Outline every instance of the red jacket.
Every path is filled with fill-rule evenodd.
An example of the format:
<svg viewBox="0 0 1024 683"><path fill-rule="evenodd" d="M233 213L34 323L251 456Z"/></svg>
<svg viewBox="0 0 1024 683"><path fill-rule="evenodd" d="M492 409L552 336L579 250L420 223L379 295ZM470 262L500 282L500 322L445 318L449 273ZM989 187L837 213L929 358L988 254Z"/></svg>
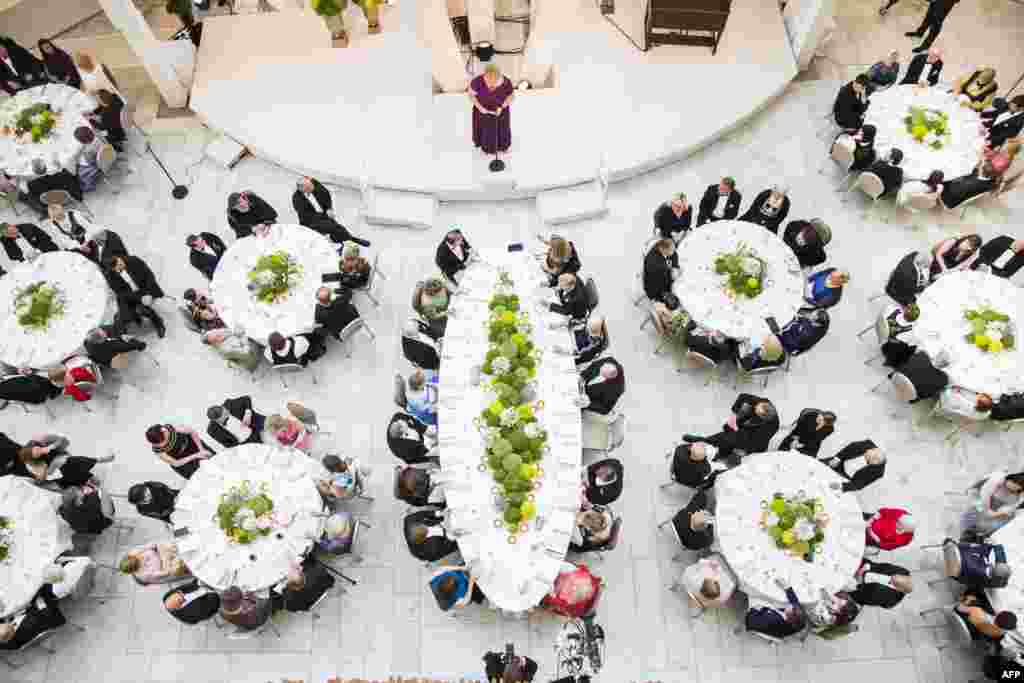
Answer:
<svg viewBox="0 0 1024 683"><path fill-rule="evenodd" d="M66 376L65 381L65 393L77 401L83 402L91 399L92 394L74 385L79 382L88 382L97 383L97 378L88 368L82 367L75 367L70 369L69 373L70 377Z"/></svg>
<svg viewBox="0 0 1024 683"><path fill-rule="evenodd" d="M898 519L909 512L905 510L897 508L880 508L877 512L875 517L870 521L869 530L879 539L876 543L869 535L866 542L870 546L876 546L883 550L893 550L907 545L913 540L913 532L899 532L896 527Z"/></svg>

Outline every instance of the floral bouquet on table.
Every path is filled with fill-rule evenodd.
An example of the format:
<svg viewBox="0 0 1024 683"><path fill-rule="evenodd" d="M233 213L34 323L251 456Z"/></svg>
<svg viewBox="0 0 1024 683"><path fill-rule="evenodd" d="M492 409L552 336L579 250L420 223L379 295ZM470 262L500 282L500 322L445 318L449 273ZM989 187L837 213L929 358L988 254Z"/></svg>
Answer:
<svg viewBox="0 0 1024 683"><path fill-rule="evenodd" d="M0 564L9 561L14 540L14 521L7 517L0 516Z"/></svg>
<svg viewBox="0 0 1024 683"><path fill-rule="evenodd" d="M300 280L302 272L302 267L291 255L283 251L279 251L259 257L255 266L248 276L250 282L249 289L254 292L258 301L269 304L280 303L288 298L290 291Z"/></svg>
<svg viewBox="0 0 1024 683"><path fill-rule="evenodd" d="M773 539L777 548L785 550L795 557L799 557L810 563L813 559L817 548L824 540L824 531L830 521L828 514L824 512L821 498L809 498L802 491L789 498L778 492L769 500L762 501L762 514L760 524Z"/></svg>
<svg viewBox="0 0 1024 683"><path fill-rule="evenodd" d="M45 331L52 320L58 319L63 315L65 303L64 294L53 285L46 282L37 282L15 291L14 302L15 311L19 325L38 331Z"/></svg>
<svg viewBox="0 0 1024 683"><path fill-rule="evenodd" d="M13 126L5 126L4 133L9 135L12 131L20 143L38 143L49 136L59 119L59 113L52 110L49 104L38 103L29 106L19 112L14 119Z"/></svg>
<svg viewBox="0 0 1024 683"><path fill-rule="evenodd" d="M968 322L969 330L965 336L965 340L983 351L994 353L1015 349L1015 338L1012 320L1007 315L986 306L979 308L969 309L964 312L964 319Z"/></svg>
<svg viewBox="0 0 1024 683"><path fill-rule="evenodd" d="M724 288L727 294L734 299L739 296L750 298L755 298L763 291L764 281L767 270L767 263L743 242L734 251L720 254L714 260L714 269L717 274L725 276Z"/></svg>
<svg viewBox="0 0 1024 683"><path fill-rule="evenodd" d="M949 128L949 116L944 112L938 110L915 106L911 106L904 118L907 133L918 142L924 144L936 150L942 149L949 140L951 134Z"/></svg>
<svg viewBox="0 0 1024 683"><path fill-rule="evenodd" d="M507 528L513 543L518 533L527 530L526 522L537 514L532 490L537 487L534 480L543 472L539 465L546 448L547 434L536 417L535 410L542 407L542 402L536 400L533 381L541 354L530 337L532 329L527 314L519 311L518 297L511 293L512 281L503 272L489 305L491 313L487 326L489 347L481 371L490 377L483 380L494 398L476 421L485 437L487 445L481 468L489 468L495 480L495 502L502 511L502 522Z"/></svg>
<svg viewBox="0 0 1024 683"><path fill-rule="evenodd" d="M250 482L246 480L230 488L220 496L216 514L219 526L233 543L248 544L260 537L269 534L275 523L273 515L274 504L268 495L266 483L262 483L254 489Z"/></svg>

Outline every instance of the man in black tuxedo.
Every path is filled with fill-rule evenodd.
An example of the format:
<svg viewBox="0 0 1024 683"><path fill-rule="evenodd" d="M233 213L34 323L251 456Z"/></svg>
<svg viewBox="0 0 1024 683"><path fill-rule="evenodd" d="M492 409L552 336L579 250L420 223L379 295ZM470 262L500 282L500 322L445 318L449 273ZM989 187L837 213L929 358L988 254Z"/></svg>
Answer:
<svg viewBox="0 0 1024 683"><path fill-rule="evenodd" d="M47 583L40 588L24 611L6 623L0 624L0 651L18 651L40 634L59 628L67 623L66 619L59 608L58 599L54 594L52 584Z"/></svg>
<svg viewBox="0 0 1024 683"><path fill-rule="evenodd" d="M89 332L85 340L84 347L88 356L102 367L109 368L114 357L123 354L145 350L146 343L131 337L123 336L113 325L94 328Z"/></svg>
<svg viewBox="0 0 1024 683"><path fill-rule="evenodd" d="M96 256L93 260L100 264L105 264L110 263L115 256L119 256L128 257L128 252L121 237L114 231L107 229L103 229L94 234L87 240L86 245L92 242L95 246L95 252Z"/></svg>
<svg viewBox="0 0 1024 683"><path fill-rule="evenodd" d="M293 206L298 216L300 224L327 236L333 241L340 244L345 241L350 241L365 247L370 247L371 242L351 235L347 229L338 222L332 207L332 199L329 191L318 181L311 177L302 177L297 182L297 186L292 198Z"/></svg>
<svg viewBox="0 0 1024 683"><path fill-rule="evenodd" d="M566 316L572 321L585 320L589 314L590 310L584 284L577 276L569 273L564 273L559 276L555 293L559 302L549 304L549 310L554 313Z"/></svg>
<svg viewBox="0 0 1024 683"><path fill-rule="evenodd" d="M113 520L105 516L99 490L89 483L80 487L70 487L64 490L64 501L59 511L60 515L76 533L91 534L100 534L113 524Z"/></svg>
<svg viewBox="0 0 1024 683"><path fill-rule="evenodd" d="M742 196L736 189L736 181L731 177L723 177L719 184L708 186L699 204L697 224L698 227L706 223L724 219L733 221L738 216Z"/></svg>
<svg viewBox="0 0 1024 683"><path fill-rule="evenodd" d="M929 275L930 255L914 251L902 258L888 279L885 289L885 293L896 302L904 306L908 306L916 302L917 297L927 286L929 282Z"/></svg>
<svg viewBox="0 0 1024 683"><path fill-rule="evenodd" d="M404 518L403 525L404 536L410 552L416 559L427 562L435 562L456 551L458 546L455 540L448 538L442 527L440 534L431 535L431 527L440 527L444 518L444 514L432 509L414 511Z"/></svg>
<svg viewBox="0 0 1024 683"><path fill-rule="evenodd" d="M786 607L778 607L773 605L752 603L745 616L745 628L749 631L754 631L775 638L782 639L796 634L802 631L806 624L806 618L794 590L780 578L776 578L776 584L785 591L785 595L788 603Z"/></svg>
<svg viewBox="0 0 1024 683"><path fill-rule="evenodd" d="M1019 95L1009 100L1007 111L996 116L989 130L989 145L993 148L1001 147L1008 139L1019 135L1024 127L1024 95Z"/></svg>
<svg viewBox="0 0 1024 683"><path fill-rule="evenodd" d="M789 222L783 232L783 240L793 251L796 256L801 267L806 268L820 265L828 259L824 246L831 240L831 229L821 218L814 218L809 221L801 220L796 220Z"/></svg>
<svg viewBox="0 0 1024 683"><path fill-rule="evenodd" d="M913 585L910 573L907 569L893 564L864 561L861 566L855 574L858 584L857 589L850 594L852 599L861 606L874 606L889 609L899 604L907 594L913 590Z"/></svg>
<svg viewBox="0 0 1024 683"><path fill-rule="evenodd" d="M859 491L883 477L886 466L886 458L884 453L872 440L863 440L850 443L825 462L838 474L846 480L842 485L843 492ZM851 474L847 469L852 463L860 466Z"/></svg>
<svg viewBox="0 0 1024 683"><path fill-rule="evenodd" d="M359 310L351 303L352 292L346 288L342 288L333 292L329 287L320 287L317 293L317 304L315 308L314 320L318 325L322 325L324 330L339 340L341 333L347 326L360 318Z"/></svg>
<svg viewBox="0 0 1024 683"><path fill-rule="evenodd" d="M418 321L410 319L404 325L401 338L401 344L403 355L413 366L425 370L438 371L440 366L440 356L433 338L423 332Z"/></svg>
<svg viewBox="0 0 1024 683"><path fill-rule="evenodd" d="M0 228L0 241L10 261L24 262L27 256L37 252L42 253L54 252L59 250L52 238L44 231L35 225L28 223L19 224L1 223Z"/></svg>
<svg viewBox="0 0 1024 683"><path fill-rule="evenodd" d="M699 490L691 499L686 506L675 515L671 522L683 547L692 551L699 551L710 547L714 540L713 529L709 519L710 515L707 494L705 490Z"/></svg>
<svg viewBox="0 0 1024 683"><path fill-rule="evenodd" d="M47 82L42 62L34 57L30 52L12 40L3 38L0 42L0 89L4 90L9 95L14 95L20 90L41 85Z"/></svg>
<svg viewBox="0 0 1024 683"><path fill-rule="evenodd" d="M624 371L620 363L612 357L606 357L591 364L580 374L589 403L583 410L605 415L609 414L614 408L624 393L625 389Z"/></svg>
<svg viewBox="0 0 1024 683"><path fill-rule="evenodd" d="M189 260L191 265L202 273L208 280L212 280L215 271L226 249L224 242L215 234L208 232L202 232L198 235L194 234L187 236L186 243L189 248Z"/></svg>
<svg viewBox="0 0 1024 683"><path fill-rule="evenodd" d="M901 150L894 148L890 150L887 160L878 159L868 169L869 172L877 175L883 184L883 191L882 196L890 195L898 191L903 181L903 170L899 165L902 161L904 156Z"/></svg>
<svg viewBox="0 0 1024 683"><path fill-rule="evenodd" d="M945 20L948 15L959 0L929 0L928 8L920 26L915 31L904 33L908 37L921 37L928 33L921 45L912 50L916 53L923 52L931 46L941 31Z"/></svg>
<svg viewBox="0 0 1024 683"><path fill-rule="evenodd" d="M221 604L220 598L216 591L206 586L200 586L198 579L186 584L174 588L164 595L163 602L165 608L172 617L188 625L194 625L212 618L219 612Z"/></svg>
<svg viewBox="0 0 1024 683"><path fill-rule="evenodd" d="M749 454L767 451L771 439L778 430L780 425L778 414L773 404L767 399L748 394L740 394L732 406L732 415L723 428L723 433L732 436L733 447L738 448ZM713 441L709 440L712 445L717 445Z"/></svg>
<svg viewBox="0 0 1024 683"><path fill-rule="evenodd" d="M230 194L228 198L228 210L227 214L229 226L233 229L238 239L252 235L255 227L262 225L269 225L277 222L277 212L264 200L254 193L247 191Z"/></svg>
<svg viewBox="0 0 1024 683"><path fill-rule="evenodd" d="M977 269L979 265L985 264L989 266L993 275L1005 278L1012 278L1024 265L1024 239L1016 239L1007 235L1003 235L986 242L980 250L978 258L972 266L972 269Z"/></svg>
<svg viewBox="0 0 1024 683"><path fill-rule="evenodd" d="M219 443L227 448L231 448L244 443L261 443L266 417L254 410L251 397L247 396L226 399L220 406L211 406L206 413L210 421L207 428L207 433Z"/></svg>
<svg viewBox="0 0 1024 683"><path fill-rule="evenodd" d="M654 244L646 256L644 262L642 281L645 294L649 300L666 303L666 295L672 294L673 276L673 267L678 263L676 253L675 243L670 239L661 239Z"/></svg>
<svg viewBox="0 0 1024 683"><path fill-rule="evenodd" d="M914 56L911 60L904 75L901 85L917 85L920 81L926 65L929 67L926 79L927 84L934 87L938 82L944 64L940 58L939 53L935 50L930 50L926 53L921 53Z"/></svg>
<svg viewBox="0 0 1024 683"><path fill-rule="evenodd" d="M37 405L57 397L63 392L63 386L54 385L46 375L35 374L29 371L20 372L0 377L0 408L5 407L8 401L14 401Z"/></svg>
<svg viewBox="0 0 1024 683"><path fill-rule="evenodd" d="M868 95L869 79L866 74L860 74L852 81L841 87L834 102L833 109L833 117L836 124L845 131L856 131L862 127L864 120L864 115L868 106Z"/></svg>
<svg viewBox="0 0 1024 683"><path fill-rule="evenodd" d="M304 560L298 571L290 571L286 582L281 591L273 593L271 599L276 609L282 608L290 612L303 612L308 611L335 585L335 579L328 570L311 556Z"/></svg>
<svg viewBox="0 0 1024 683"><path fill-rule="evenodd" d="M389 448L394 455L407 464L412 465L432 462L439 465L439 459L436 455L436 450L431 448L426 439L427 426L407 414L399 412L394 414L389 422L386 439ZM434 456L429 455L433 452Z"/></svg>
<svg viewBox="0 0 1024 683"><path fill-rule="evenodd" d="M128 493L128 499L136 508L140 515L169 522L173 512L178 491L161 482L147 481L130 487Z"/></svg>
<svg viewBox="0 0 1024 683"><path fill-rule="evenodd" d="M114 326L123 331L128 323L138 323L143 316L151 320L160 338L165 336L166 328L162 319L152 306L154 300L166 296L152 271L140 257L130 256L114 256L105 271L106 278L117 299L119 311Z"/></svg>

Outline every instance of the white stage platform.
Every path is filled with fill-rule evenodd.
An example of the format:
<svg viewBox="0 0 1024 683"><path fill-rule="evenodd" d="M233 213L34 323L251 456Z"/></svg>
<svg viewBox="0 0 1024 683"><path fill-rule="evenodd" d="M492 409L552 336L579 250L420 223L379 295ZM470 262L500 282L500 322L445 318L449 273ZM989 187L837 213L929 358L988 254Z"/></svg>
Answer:
<svg viewBox="0 0 1024 683"><path fill-rule="evenodd" d="M490 174L488 160L470 144L470 107L465 94L431 92L435 80L447 89L462 88L465 81L443 1L400 2L384 10L384 34L353 39L353 47L334 49L319 17L300 11L207 18L189 106L209 125L246 145L252 152L292 170L356 189L363 184L426 193L440 200L500 199L535 196L540 191L594 180L603 162L612 183L681 159L728 132L778 95L798 72L776 4L765 0L736 0L717 56L702 48L660 47L642 54L601 17L593 0L534 0L534 22L524 63L527 74L544 74L554 65L557 86L518 93L512 108L513 144L504 173Z"/></svg>

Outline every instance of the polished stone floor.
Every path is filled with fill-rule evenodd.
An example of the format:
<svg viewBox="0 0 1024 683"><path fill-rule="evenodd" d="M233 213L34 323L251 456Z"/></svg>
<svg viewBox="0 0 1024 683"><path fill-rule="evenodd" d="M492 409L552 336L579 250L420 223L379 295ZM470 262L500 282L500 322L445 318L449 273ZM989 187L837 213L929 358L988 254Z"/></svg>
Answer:
<svg viewBox="0 0 1024 683"><path fill-rule="evenodd" d="M956 216L915 216L835 192L838 179L827 160L824 122L837 82L797 83L752 122L690 160L611 187L608 216L559 230L573 240L602 294L601 312L609 319L613 354L626 367L628 438L616 455L626 462L626 489L616 508L625 518L623 543L594 570L608 581L598 618L608 632L608 660L600 681L835 683L872 680L906 683L960 683L979 671L975 656L953 648L938 652L950 634L922 622L918 609L952 602L947 588L929 589L924 581L935 576L936 556L915 547L942 539L960 504L944 495L996 467L1020 467L1019 435L988 431L950 445L941 438L950 428L916 413L919 426L912 428L908 411L886 396L867 393L882 373L862 364L875 350L854 335L873 319L868 300L899 257L964 227L989 236L1018 230L1023 216L1013 196L972 209L963 225ZM919 588L895 610L865 609L860 632L844 640L785 644L778 649L732 635L736 612L722 609L691 622L679 598L665 589L680 571L672 542L654 528L687 500L683 494L657 490L667 476L663 453L683 432L710 430L722 422L736 393L731 377L706 387L704 376L677 372L671 355L653 356L656 341L631 303L642 242L650 233L650 212L673 192L686 191L694 198L723 174L735 175L746 200L776 181L791 186L792 218L824 217L832 226L831 263L850 269L853 277L826 339L762 392L776 403L786 424L804 407L833 408L840 419L823 452L833 452L854 439L872 438L890 453L887 477L859 496L866 510L882 504L909 506L921 522L915 546L893 554L893 561L914 569ZM17 672L0 668L0 681L252 683L290 678L321 683L330 675L349 677L415 674L480 675L480 655L509 641L541 663L541 681L555 678L554 639L561 622L541 614L517 621L479 610L458 621L440 613L425 587L425 570L408 555L398 529L404 506L392 500L384 429L391 412L391 375L409 371L397 344L414 281L434 271L433 250L447 226L460 225L475 245L496 245L530 237L541 227L531 201L442 205L435 229L423 233L362 226L355 193L335 190L335 204L353 232L371 240L389 278L381 283L382 307L360 306L377 333L376 343L358 338L351 360L334 350L316 366L319 385L300 377L287 391L274 376L253 382L230 371L164 308L170 322L167 339L149 339L161 367L141 365L116 404L99 400L92 415L60 402L55 423L10 409L0 413L2 429L21 441L45 429L66 432L78 454L118 453L115 464L102 466L105 483L116 493L143 479L177 480L150 452L142 433L153 422L177 422L203 428L205 407L228 396L250 394L262 412L276 412L294 395L337 424L337 446L378 466L370 492L377 500L358 511L372 522L363 565L350 571L361 584L324 605L317 616L281 616L281 638L229 641L212 626L183 627L163 613L159 587L141 588L101 570L94 599L68 606L69 615L88 629L83 635L68 630L56 636L57 655L33 652ZM180 203L170 197L170 184L148 157L136 158L117 195L105 188L89 198L100 222L121 233L130 251L146 258L167 291L175 295L204 282L188 264L185 235L207 229L231 239L224 217L225 197L234 190L252 189L289 218L293 174L250 157L228 172L201 160L205 132L154 137L153 147L191 194ZM106 534L96 551L109 564L130 545L164 537L160 526L141 520L134 533ZM337 132L338 154L345 154L344 132Z"/></svg>

